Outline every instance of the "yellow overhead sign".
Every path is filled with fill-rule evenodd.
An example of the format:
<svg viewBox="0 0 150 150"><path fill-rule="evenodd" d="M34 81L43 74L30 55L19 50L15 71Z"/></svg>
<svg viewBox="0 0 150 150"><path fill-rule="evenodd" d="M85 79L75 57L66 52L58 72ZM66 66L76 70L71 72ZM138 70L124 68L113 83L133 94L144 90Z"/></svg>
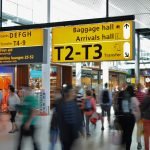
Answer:
<svg viewBox="0 0 150 150"><path fill-rule="evenodd" d="M122 60L132 60L133 58L134 42L134 22L132 21L125 21L121 22L114 22L95 24L86 25L72 26L53 28L52 32L53 36L52 43L52 61L55 62L78 62L97 61L101 61Z"/></svg>
<svg viewBox="0 0 150 150"><path fill-rule="evenodd" d="M0 48L9 48L26 47L43 46L43 31L44 33L43 29L34 29L30 30L20 30L4 32L0 32Z"/></svg>

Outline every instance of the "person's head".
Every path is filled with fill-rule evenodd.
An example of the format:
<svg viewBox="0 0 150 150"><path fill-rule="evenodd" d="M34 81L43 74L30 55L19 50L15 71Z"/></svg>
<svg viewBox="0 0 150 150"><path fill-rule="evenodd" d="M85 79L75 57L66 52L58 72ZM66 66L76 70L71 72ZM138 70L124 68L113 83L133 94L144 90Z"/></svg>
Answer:
<svg viewBox="0 0 150 150"><path fill-rule="evenodd" d="M86 92L86 96L92 96L92 94L91 90L87 90Z"/></svg>
<svg viewBox="0 0 150 150"><path fill-rule="evenodd" d="M74 99L75 97L75 93L71 85L67 85L67 86L63 88L63 94L65 101L69 101Z"/></svg>
<svg viewBox="0 0 150 150"><path fill-rule="evenodd" d="M92 92L95 93L95 89L93 87Z"/></svg>
<svg viewBox="0 0 150 150"><path fill-rule="evenodd" d="M107 88L108 88L108 83L105 83L104 87Z"/></svg>
<svg viewBox="0 0 150 150"><path fill-rule="evenodd" d="M141 91L143 87L141 83L138 83L137 86L137 90L140 91Z"/></svg>
<svg viewBox="0 0 150 150"><path fill-rule="evenodd" d="M23 85L22 90L23 88L24 94L24 96L28 96L32 94L32 88L28 85Z"/></svg>
<svg viewBox="0 0 150 150"><path fill-rule="evenodd" d="M9 90L10 94L13 94L15 91L15 89L13 85L9 85Z"/></svg>
<svg viewBox="0 0 150 150"><path fill-rule="evenodd" d="M123 82L121 90L124 90L122 91L126 90L127 86L127 85L128 84L124 83Z"/></svg>
<svg viewBox="0 0 150 150"><path fill-rule="evenodd" d="M128 85L126 89L127 93L132 97L136 96L135 95L134 87L132 85Z"/></svg>

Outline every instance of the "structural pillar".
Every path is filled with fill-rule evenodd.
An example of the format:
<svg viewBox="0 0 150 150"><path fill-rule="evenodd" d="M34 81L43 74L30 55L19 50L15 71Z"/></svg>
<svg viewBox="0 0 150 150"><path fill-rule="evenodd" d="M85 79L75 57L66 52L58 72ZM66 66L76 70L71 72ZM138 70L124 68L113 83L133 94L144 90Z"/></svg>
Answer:
<svg viewBox="0 0 150 150"><path fill-rule="evenodd" d="M105 83L108 83L109 86L109 63L107 62L102 62L102 66L103 80L103 86L102 87L104 88ZM110 17L109 16L109 0L106 0L106 18Z"/></svg>
<svg viewBox="0 0 150 150"><path fill-rule="evenodd" d="M0 27L2 27L2 0L0 0Z"/></svg>
<svg viewBox="0 0 150 150"><path fill-rule="evenodd" d="M50 55L51 57L50 52L50 43L51 45L50 39L51 41L50 36L50 29L45 29L44 40L44 49L47 53L47 58L46 56L47 62L47 63L42 65L42 87L45 91L46 97L46 106L48 110L48 115L50 111L50 59L51 61ZM50 22L50 0L47 0L47 22Z"/></svg>
<svg viewBox="0 0 150 150"><path fill-rule="evenodd" d="M136 39L137 43L136 41L137 46L135 56L135 74L136 80L136 84L139 83L140 83L140 34L137 34L137 41Z"/></svg>
<svg viewBox="0 0 150 150"><path fill-rule="evenodd" d="M103 78L103 89L106 82L107 83L108 83L109 86L109 63L107 62L102 62Z"/></svg>
<svg viewBox="0 0 150 150"><path fill-rule="evenodd" d="M76 63L76 86L81 86L81 82L82 72L82 67L81 63Z"/></svg>

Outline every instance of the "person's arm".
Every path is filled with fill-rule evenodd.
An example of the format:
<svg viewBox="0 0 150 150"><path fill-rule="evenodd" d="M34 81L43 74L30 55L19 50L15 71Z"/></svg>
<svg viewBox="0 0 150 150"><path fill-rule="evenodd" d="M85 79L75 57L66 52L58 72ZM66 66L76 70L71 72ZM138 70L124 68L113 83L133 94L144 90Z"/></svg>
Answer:
<svg viewBox="0 0 150 150"><path fill-rule="evenodd" d="M109 93L110 105L112 105L112 92L109 91Z"/></svg>
<svg viewBox="0 0 150 150"><path fill-rule="evenodd" d="M31 112L30 116L26 123L25 122L24 128L28 130L34 117L38 115L39 115L40 111L36 109L32 109Z"/></svg>
<svg viewBox="0 0 150 150"><path fill-rule="evenodd" d="M92 98L92 102L93 112L96 112L96 103L94 99L95 98Z"/></svg>

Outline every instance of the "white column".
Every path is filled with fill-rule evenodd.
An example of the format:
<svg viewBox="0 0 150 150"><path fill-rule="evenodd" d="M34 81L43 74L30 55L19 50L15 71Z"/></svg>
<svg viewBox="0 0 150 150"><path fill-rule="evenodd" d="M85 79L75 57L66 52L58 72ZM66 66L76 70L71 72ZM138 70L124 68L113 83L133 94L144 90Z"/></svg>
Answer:
<svg viewBox="0 0 150 150"><path fill-rule="evenodd" d="M81 63L76 63L76 86L81 86L81 77L82 71L82 67Z"/></svg>
<svg viewBox="0 0 150 150"><path fill-rule="evenodd" d="M103 88L106 82L107 83L109 84L109 62L102 62L102 68L103 74L102 72L103 78Z"/></svg>
<svg viewBox="0 0 150 150"><path fill-rule="evenodd" d="M50 36L50 29L45 29L44 42L44 49L47 53L47 55L45 59L47 60L47 63L42 65L42 87L45 91L46 97L46 107L48 108L48 112L49 114L50 106L50 55L51 57L50 52L50 43L51 45L50 39L51 41ZM47 0L47 22L50 22L50 0Z"/></svg>
<svg viewBox="0 0 150 150"><path fill-rule="evenodd" d="M137 48L135 48L135 70L136 84L140 83L140 48L141 50L140 44L141 46L140 41L140 35L138 34L136 34L136 40L135 40Z"/></svg>

